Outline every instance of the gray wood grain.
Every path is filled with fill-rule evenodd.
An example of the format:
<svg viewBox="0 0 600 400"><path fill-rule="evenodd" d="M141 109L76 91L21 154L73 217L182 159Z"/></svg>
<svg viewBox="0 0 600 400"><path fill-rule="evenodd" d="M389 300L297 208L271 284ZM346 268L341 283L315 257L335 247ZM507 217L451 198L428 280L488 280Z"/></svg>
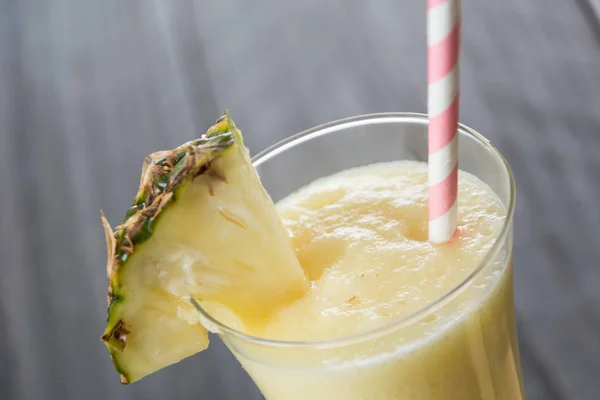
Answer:
<svg viewBox="0 0 600 400"><path fill-rule="evenodd" d="M255 387L218 340L209 350L127 388L120 385L99 339L105 321L105 253L98 209L103 208L113 223L119 221L133 196L143 156L159 148L171 148L202 133L223 108L229 108L245 134L253 153L295 132L326 121L357 114L384 111L425 111L425 11L421 2L316 0L287 2L120 0L0 0L0 301L0 399L261 399ZM525 383L530 400L600 399L600 246L600 212L600 30L590 1L567 2L556 0L464 0L461 119L489 137L504 153L514 169L519 193L515 232L516 294Z"/></svg>

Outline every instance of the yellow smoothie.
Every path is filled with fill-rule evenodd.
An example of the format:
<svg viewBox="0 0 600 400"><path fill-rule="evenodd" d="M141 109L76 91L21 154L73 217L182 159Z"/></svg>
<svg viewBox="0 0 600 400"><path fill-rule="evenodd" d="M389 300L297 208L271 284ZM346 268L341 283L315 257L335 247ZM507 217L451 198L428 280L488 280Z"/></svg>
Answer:
<svg viewBox="0 0 600 400"><path fill-rule="evenodd" d="M464 400L480 399L515 400L523 399L514 316L510 243L500 248L483 268L477 269L494 244L505 221L506 209L490 188L471 174L459 173L459 222L456 237L442 246L427 242L427 164L415 162L394 162L352 169L314 182L279 202L278 210L292 241L300 262L311 282L311 289L302 297L278 308L268 320L248 330L251 335L270 340L313 343L288 345L244 340L225 333L222 337L268 400L388 400ZM474 273L466 285L459 285ZM437 301L453 290L453 294Z"/></svg>

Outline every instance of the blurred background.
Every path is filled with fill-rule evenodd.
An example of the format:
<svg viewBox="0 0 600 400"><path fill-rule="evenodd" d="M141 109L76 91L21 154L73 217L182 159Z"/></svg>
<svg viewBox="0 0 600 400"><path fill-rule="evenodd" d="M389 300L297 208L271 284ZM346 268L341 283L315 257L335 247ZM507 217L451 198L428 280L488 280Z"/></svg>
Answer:
<svg viewBox="0 0 600 400"><path fill-rule="evenodd" d="M150 399L261 399L255 387L217 339L208 351L128 387L121 386L99 337L105 326L105 244L98 211L102 208L113 225L119 223L135 192L144 156L158 149L172 148L201 134L226 107L243 130L253 154L280 139L320 123L357 114L388 111L426 111L425 1L243 0L0 0L0 400ZM519 189L515 231L516 297L525 386L530 400L600 399L600 65L600 29L597 0L463 0L461 120L486 135L504 153L514 170Z"/></svg>

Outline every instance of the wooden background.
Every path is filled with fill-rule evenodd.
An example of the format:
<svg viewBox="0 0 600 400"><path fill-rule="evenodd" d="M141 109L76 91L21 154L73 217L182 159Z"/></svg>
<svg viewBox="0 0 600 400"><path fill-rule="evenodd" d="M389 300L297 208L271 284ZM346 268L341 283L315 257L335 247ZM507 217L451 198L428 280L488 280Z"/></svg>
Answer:
<svg viewBox="0 0 600 400"><path fill-rule="evenodd" d="M215 341L210 350L126 388L120 385L99 338L105 323L105 247L98 209L103 208L113 224L119 222L134 193L144 156L156 149L171 148L202 133L226 106L244 130L253 153L291 134L322 122L363 113L386 111L425 111L425 2L389 0L100 0L0 0L0 400L152 399L260 399L260 395L223 346ZM594 0L464 0L461 120L488 136L512 163L519 188L515 231L516 297L526 390L530 400L600 399L600 30Z"/></svg>

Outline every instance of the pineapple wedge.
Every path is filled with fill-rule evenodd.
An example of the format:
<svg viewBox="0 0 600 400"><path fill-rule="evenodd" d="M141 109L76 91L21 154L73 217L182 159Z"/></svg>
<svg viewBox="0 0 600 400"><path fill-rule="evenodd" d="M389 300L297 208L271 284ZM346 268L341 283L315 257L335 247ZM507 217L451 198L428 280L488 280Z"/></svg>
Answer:
<svg viewBox="0 0 600 400"><path fill-rule="evenodd" d="M263 187L244 146L240 132L226 113L199 139L185 144L173 150L154 153L145 160L139 190L122 224L113 231L103 214L108 253L109 301L107 326L103 338L123 383L131 383L153 372L205 349L208 345L208 332L189 309L188 296L225 306L248 325L257 323L271 312L274 306L301 297L309 285L273 203Z"/></svg>

